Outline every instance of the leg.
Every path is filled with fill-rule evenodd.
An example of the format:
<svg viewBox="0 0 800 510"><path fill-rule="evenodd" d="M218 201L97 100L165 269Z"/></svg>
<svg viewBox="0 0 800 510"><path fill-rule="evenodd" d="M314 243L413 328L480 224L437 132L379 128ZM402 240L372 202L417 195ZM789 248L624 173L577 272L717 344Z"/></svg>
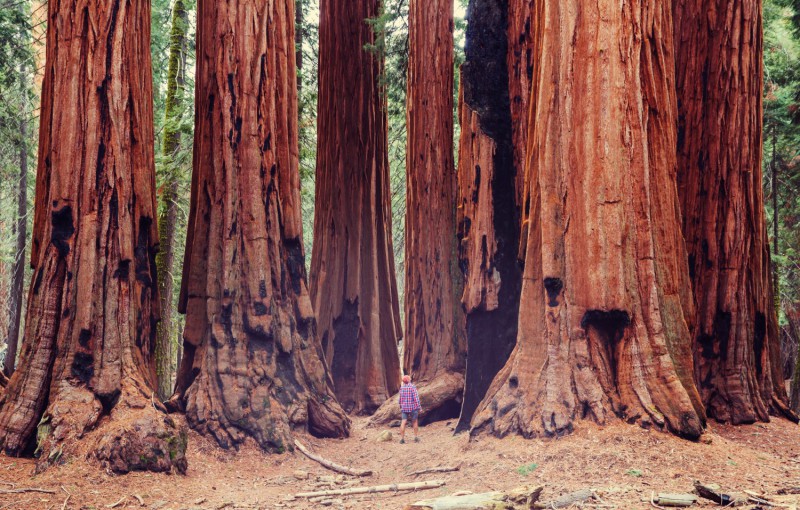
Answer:
<svg viewBox="0 0 800 510"><path fill-rule="evenodd" d="M413 416L413 428L415 439L416 441L418 437L418 414L416 411Z"/></svg>
<svg viewBox="0 0 800 510"><path fill-rule="evenodd" d="M403 413L402 418L400 429L400 434L401 442L405 441L404 440L405 431L407 422L407 418L405 414L406 413Z"/></svg>

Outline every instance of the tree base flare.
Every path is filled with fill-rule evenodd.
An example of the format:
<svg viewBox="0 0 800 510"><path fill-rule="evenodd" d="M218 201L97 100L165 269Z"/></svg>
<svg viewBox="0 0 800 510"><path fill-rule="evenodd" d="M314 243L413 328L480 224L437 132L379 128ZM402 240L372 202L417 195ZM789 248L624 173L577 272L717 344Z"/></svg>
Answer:
<svg viewBox="0 0 800 510"><path fill-rule="evenodd" d="M120 397L107 415L102 402L87 390L75 387L66 388L62 387L59 400L50 406L38 426L36 454L40 457L35 471L41 472L52 465L58 464L72 454L80 454L82 439L89 445L87 457L96 460L105 468L120 475L133 471L172 472L184 474L187 468L185 453L187 444L187 430L166 414L163 406L139 393L128 392Z"/></svg>
<svg viewBox="0 0 800 510"><path fill-rule="evenodd" d="M445 373L428 382L419 383L418 391L422 408L419 414L419 419L422 424L449 418L457 418L464 387L464 375L451 373ZM396 394L383 404L370 419L369 426L385 425L398 418L400 414L399 399L399 394Z"/></svg>
<svg viewBox="0 0 800 510"><path fill-rule="evenodd" d="M641 325L624 321L611 330L583 320L584 329L576 329L571 336L564 339L557 335L542 345L527 341L517 346L507 366L499 373L472 422L471 435L487 431L502 437L514 432L527 437L558 437L572 432L576 421L587 418L603 425L615 417L627 422L669 431L687 439L697 440L705 429L704 416L696 410L687 391L680 383L667 350L658 339L647 338ZM548 322L553 323L555 318L548 312Z"/></svg>

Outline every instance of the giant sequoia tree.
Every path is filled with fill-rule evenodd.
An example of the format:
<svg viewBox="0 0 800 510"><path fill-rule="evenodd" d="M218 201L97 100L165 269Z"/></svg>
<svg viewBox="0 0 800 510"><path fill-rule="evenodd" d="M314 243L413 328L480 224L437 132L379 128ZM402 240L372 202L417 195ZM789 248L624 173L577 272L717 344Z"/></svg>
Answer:
<svg viewBox="0 0 800 510"><path fill-rule="evenodd" d="M458 416L463 390L466 349L464 333L464 321L458 294L461 278L457 263L457 248L455 230L455 210L456 178L453 153L453 0L411 0L409 7L409 60L407 90L407 196L405 262L406 271L405 292L405 316L404 371L412 376L417 383L422 403L422 419ZM379 422L397 419L397 400L393 399L386 402L372 420Z"/></svg>
<svg viewBox="0 0 800 510"><path fill-rule="evenodd" d="M507 0L471 0L467 10L466 59L461 69L459 112L461 131L459 150L457 208L457 228L459 240L459 262L464 278L464 287L461 299L466 315L466 328L468 357L463 401L459 429L467 428L475 409L498 371L504 365L516 342L520 284L521 277L517 261L519 233L519 211L515 204L518 195L514 162L507 59L508 46L506 29L508 6Z"/></svg>
<svg viewBox="0 0 800 510"><path fill-rule="evenodd" d="M175 399L184 406L189 425L214 437L222 447L238 446L249 435L265 449L280 451L291 446L291 430L302 427L319 436L342 436L348 433L349 420L333 397L328 372L317 340L315 318L307 288L302 241L297 142L297 109L293 1L235 0L228 2L201 0L198 5L197 109L190 218L179 310L187 314L183 358L179 372Z"/></svg>
<svg viewBox="0 0 800 510"><path fill-rule="evenodd" d="M739 423L767 420L770 409L789 415L780 362L780 343L771 286L769 248L763 205L761 160L763 51L761 5L760 0L675 0L675 35L679 115L678 158L678 181L690 274L693 281L697 321L694 331L694 346L697 383L709 415L720 421Z"/></svg>
<svg viewBox="0 0 800 510"><path fill-rule="evenodd" d="M152 84L150 57L150 2L86 2L74 0L49 3L46 68L43 87L32 257L33 278L28 299L26 329L21 362L4 395L0 415L0 444L5 452L16 455L31 451L35 445L40 452L40 466L69 454L77 438L92 437L94 456L114 471L185 469L185 439L169 417L151 401L155 380L153 347L159 308L154 259L157 248L153 143Z"/></svg>
<svg viewBox="0 0 800 510"><path fill-rule="evenodd" d="M590 6L579 0L547 0L536 3L533 24L534 71L527 152L531 207L520 310L518 343L509 361L496 378L473 419L473 431L488 430L498 435L551 436L569 432L576 420L584 418L603 423L615 417L665 428L683 436L697 438L703 430L704 413L692 380L690 341L685 315L692 314L684 249L681 239L675 180L675 131L671 7L661 1L601 1Z"/></svg>
<svg viewBox="0 0 800 510"><path fill-rule="evenodd" d="M366 20L380 16L380 0L322 0L320 4L318 134L314 235L310 282L314 310L318 313L319 332L334 381L336 394L345 409L352 412L372 412L400 388L400 371L397 344L401 336L398 296L395 279L391 232L386 111L380 85L383 69L383 54L365 49L376 42L376 35Z"/></svg>

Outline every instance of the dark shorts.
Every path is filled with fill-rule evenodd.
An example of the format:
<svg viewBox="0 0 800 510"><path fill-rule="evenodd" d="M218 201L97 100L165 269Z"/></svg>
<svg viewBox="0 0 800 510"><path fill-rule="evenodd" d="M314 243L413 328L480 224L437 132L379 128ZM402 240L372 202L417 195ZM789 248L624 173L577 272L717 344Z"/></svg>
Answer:
<svg viewBox="0 0 800 510"><path fill-rule="evenodd" d="M417 420L418 416L419 410L415 410L408 413L404 412L401 411L401 416L402 420L409 420L409 418L412 422Z"/></svg>

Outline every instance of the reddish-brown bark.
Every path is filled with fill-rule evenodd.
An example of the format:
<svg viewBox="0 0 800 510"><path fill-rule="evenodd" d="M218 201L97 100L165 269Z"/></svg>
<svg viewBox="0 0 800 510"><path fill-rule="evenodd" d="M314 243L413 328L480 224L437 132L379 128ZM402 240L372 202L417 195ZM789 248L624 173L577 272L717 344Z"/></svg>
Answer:
<svg viewBox="0 0 800 510"><path fill-rule="evenodd" d="M464 287L461 299L466 316L467 349L468 353L464 396L458 430L468 427L473 413L497 373L506 362L516 342L521 275L517 261L519 237L519 212L516 206L517 188L513 156L511 108L509 104L507 20L507 0L471 0L467 14L469 21L466 34L465 61L461 69L459 112L461 131L459 146L457 217L459 244L459 263L464 276Z"/></svg>
<svg viewBox="0 0 800 510"><path fill-rule="evenodd" d="M74 0L49 3L46 68L43 86L32 256L33 278L28 297L26 331L20 364L9 384L0 410L0 443L7 454L23 454L38 440L40 467L71 454L76 440L88 435L96 439L92 454L113 471L185 469L185 435L151 400L155 383L155 367L152 353L159 308L154 259L157 250L150 47L150 2L90 2Z"/></svg>
<svg viewBox="0 0 800 510"><path fill-rule="evenodd" d="M319 325L319 332L333 378L337 397L348 412L371 413L400 388L400 367L397 345L402 335L394 267L391 231L386 111L380 85L383 68L383 55L364 48L375 43L376 35L366 20L380 16L380 0L322 0L320 4L318 138L314 232L314 240L310 276L311 294Z"/></svg>
<svg viewBox="0 0 800 510"><path fill-rule="evenodd" d="M453 0L411 0L409 7L409 58L407 94L407 195L405 262L405 311L404 370L416 382L423 404L420 417L422 421L458 416L461 405L466 357L466 349L464 317L458 297L462 276L458 267L455 216L456 177L453 153ZM375 423L397 419L397 398L387 400L371 421Z"/></svg>
<svg viewBox="0 0 800 510"><path fill-rule="evenodd" d="M222 447L236 446L250 436L266 449L277 451L292 448L292 430L301 428L322 436L346 436L350 422L334 398L316 331L315 319L307 289L302 241L297 142L297 109L293 2L273 2L266 0L199 1L198 6L198 44L194 162L189 228L179 310L187 314L183 356L174 399L185 407L188 423L200 432L212 435Z"/></svg>
<svg viewBox="0 0 800 510"><path fill-rule="evenodd" d="M671 8L655 1L601 1L591 7L579 0L546 0L536 4L533 25L535 71L532 90L527 153L531 205L519 321L519 341L509 361L495 379L473 420L473 432L488 430L498 435L555 436L571 431L576 420L588 418L603 424L616 416L627 421L667 428L680 435L696 439L703 430L704 415L691 375L690 337L684 314L690 314L686 261L681 239L675 180L674 73Z"/></svg>
<svg viewBox="0 0 800 510"><path fill-rule="evenodd" d="M515 177L515 203L522 215L522 223L523 231L521 239L525 239L525 230L528 224L529 203L525 206L529 193L526 184L525 171L529 108L530 104L529 100L534 66L532 36L532 19L534 0L508 0L508 26L507 30L508 44L507 61L509 77L509 93L512 124L512 136ZM520 246L524 250L525 242Z"/></svg>
<svg viewBox="0 0 800 510"><path fill-rule="evenodd" d="M762 132L763 44L761 2L757 0L675 0L675 42L679 114L678 157L678 185L683 214L683 230L686 241L697 312L697 322L694 332L695 376L709 415L722 422L746 423L758 420L766 421L770 410L796 418L787 409L788 400L780 372L780 343L771 286L769 248L763 205L761 156Z"/></svg>

